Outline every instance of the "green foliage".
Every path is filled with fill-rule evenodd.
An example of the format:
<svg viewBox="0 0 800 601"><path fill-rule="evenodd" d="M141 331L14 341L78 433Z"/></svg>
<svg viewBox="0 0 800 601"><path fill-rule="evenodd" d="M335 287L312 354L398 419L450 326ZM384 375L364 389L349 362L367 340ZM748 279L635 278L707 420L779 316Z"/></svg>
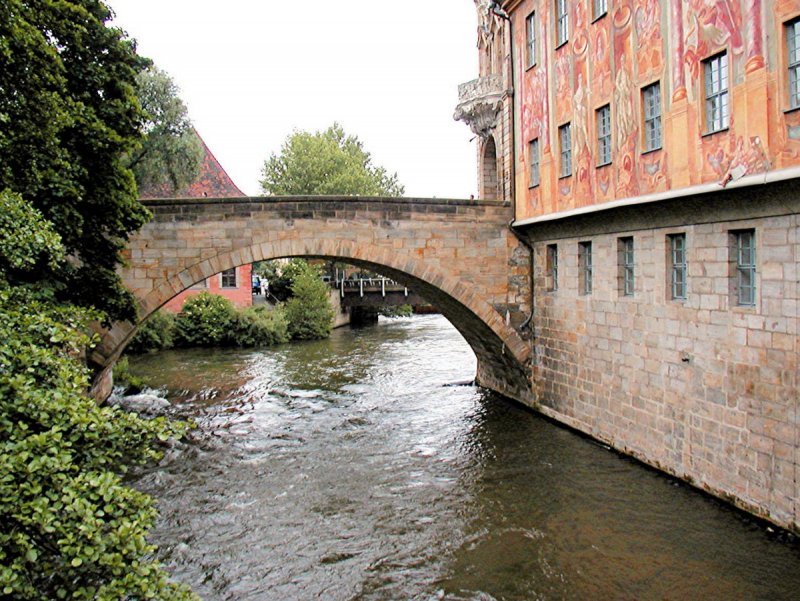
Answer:
<svg viewBox="0 0 800 601"><path fill-rule="evenodd" d="M404 194L404 187L398 182L397 173L389 175L384 168L373 165L370 154L364 150L363 145L356 136L347 136L339 124L335 123L323 132L312 133L296 131L286 139L279 155L274 154L265 162L261 184L265 193L273 195L351 195L396 197Z"/></svg>
<svg viewBox="0 0 800 601"><path fill-rule="evenodd" d="M236 321L236 311L233 305L228 299L204 291L187 299L175 322L175 332L174 337L176 346L227 346L230 342L230 336Z"/></svg>
<svg viewBox="0 0 800 601"><path fill-rule="evenodd" d="M152 558L153 548L145 540L157 514L149 497L123 485L119 476L129 465L159 458L153 444L179 433L181 428L161 418L147 421L116 408L100 407L85 394L89 384L88 372L76 358L91 341L84 333L88 319L97 317L77 309L57 307L37 300L29 290L0 290L0 338L5 342L0 357L0 591L5 598L36 600L65 598L86 600L131 598L192 599L188 591L167 582L165 574Z"/></svg>
<svg viewBox="0 0 800 601"><path fill-rule="evenodd" d="M152 556L154 548L145 541L156 515L151 498L123 485L120 476L130 466L159 458L154 445L182 432L183 427L161 418L147 421L116 408L100 407L84 393L89 388L89 373L79 358L92 343L87 323L98 318L97 312L55 304L33 288L7 285L13 272L31 270L38 261L58 267L62 250L47 223L20 199L4 195L24 235L16 239L15 232L0 226L0 308L0 440L0 594L4 598L37 601L47 599L106 600L126 598L194 599L186 589L170 583ZM31 263L19 259L20 248L38 260Z"/></svg>
<svg viewBox="0 0 800 601"><path fill-rule="evenodd" d="M303 259L295 258L285 262L274 260L254 263L253 268L255 272L259 273L262 277L266 277L269 282L269 293L280 301L284 301L292 296L292 287L295 277L300 273L308 269L310 265Z"/></svg>
<svg viewBox="0 0 800 601"><path fill-rule="evenodd" d="M327 338L330 334L333 326L334 313L329 300L330 289L320 278L320 274L317 269L306 264L306 267L295 276L292 286L293 295L286 304L286 313L289 323L289 333L293 339L307 340Z"/></svg>
<svg viewBox="0 0 800 601"><path fill-rule="evenodd" d="M129 234L139 228L150 216L138 201L133 176L123 163L123 156L134 151L141 136L142 114L135 92L136 76L147 62L136 54L134 44L118 29L106 25L112 13L100 0L5 0L0 5L0 187L21 194L41 212L61 238L69 262L44 274L48 285L60 299L105 310L110 318L133 318L136 312L132 296L122 287L116 271Z"/></svg>
<svg viewBox="0 0 800 601"><path fill-rule="evenodd" d="M409 317L413 315L413 306L406 304L392 307L381 307L379 310L379 314L389 318L402 317Z"/></svg>
<svg viewBox="0 0 800 601"><path fill-rule="evenodd" d="M147 384L142 378L135 375L130 371L128 357L121 357L114 366L113 371L113 381L115 387L120 386L124 388L124 394L128 395L141 393Z"/></svg>
<svg viewBox="0 0 800 601"><path fill-rule="evenodd" d="M40 213L18 195L5 190L0 192L0 274L4 274L8 284L19 284L31 281L31 276L36 277L44 271L55 271L64 258L64 249L60 238L51 225Z"/></svg>
<svg viewBox="0 0 800 601"><path fill-rule="evenodd" d="M236 309L231 302L223 297L206 292L201 293L187 300L174 323L174 338L177 346L203 346L207 347L240 346L244 347L267 346L283 343L289 340L287 318L282 308L252 307L241 311Z"/></svg>
<svg viewBox="0 0 800 601"><path fill-rule="evenodd" d="M137 79L139 101L147 116L144 128L146 135L141 147L129 157L130 165L140 189L166 185L174 192L188 186L198 177L203 157L203 147L190 122L187 108L179 96L178 88L167 73L152 66L140 73Z"/></svg>
<svg viewBox="0 0 800 601"><path fill-rule="evenodd" d="M156 311L147 318L139 327L133 338L126 347L126 352L136 354L168 349L173 347L174 343L173 337L174 333L175 319L174 315L166 311Z"/></svg>
<svg viewBox="0 0 800 601"><path fill-rule="evenodd" d="M244 347L269 346L284 343L289 340L288 323L284 310L280 308L270 309L264 306L249 308L237 314L237 318L231 341L236 345Z"/></svg>

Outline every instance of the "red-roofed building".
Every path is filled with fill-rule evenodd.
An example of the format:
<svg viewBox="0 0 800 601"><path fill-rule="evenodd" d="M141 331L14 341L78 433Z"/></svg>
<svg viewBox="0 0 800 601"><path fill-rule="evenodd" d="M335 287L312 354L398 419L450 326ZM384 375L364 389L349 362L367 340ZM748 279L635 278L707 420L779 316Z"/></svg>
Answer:
<svg viewBox="0 0 800 601"><path fill-rule="evenodd" d="M246 198L246 196L236 185L196 131L204 152L202 166L196 179L187 187L177 190L170 184L143 187L140 191L140 199L187 198ZM215 275L193 286L172 299L163 306L165 310L175 313L180 311L186 299L203 291L207 291L224 297L230 300L239 308L252 306L252 290L251 286L252 266L248 264Z"/></svg>

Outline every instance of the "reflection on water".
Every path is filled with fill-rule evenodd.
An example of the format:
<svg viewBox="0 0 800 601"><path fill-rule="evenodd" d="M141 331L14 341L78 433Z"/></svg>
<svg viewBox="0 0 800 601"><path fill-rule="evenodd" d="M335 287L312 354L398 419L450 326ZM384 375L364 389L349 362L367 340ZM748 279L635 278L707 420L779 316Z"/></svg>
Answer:
<svg viewBox="0 0 800 601"><path fill-rule="evenodd" d="M555 425L497 396L471 386L444 386L473 377L476 362L465 342L442 317L430 316L382 322L374 328L335 331L331 340L287 345L262 351L175 351L133 360L134 371L167 390L178 414L193 417L199 425L189 441L172 450L161 465L136 476L136 485L158 497L162 518L154 536L171 571L208 600L358 600L709 599L795 599L800 588L800 546L721 504Z"/></svg>

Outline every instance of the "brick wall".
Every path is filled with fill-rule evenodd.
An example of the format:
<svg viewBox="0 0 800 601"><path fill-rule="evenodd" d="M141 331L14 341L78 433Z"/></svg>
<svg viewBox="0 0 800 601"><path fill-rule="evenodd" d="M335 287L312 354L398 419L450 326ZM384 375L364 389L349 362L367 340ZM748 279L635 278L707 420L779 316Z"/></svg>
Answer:
<svg viewBox="0 0 800 601"><path fill-rule="evenodd" d="M534 375L537 396L544 412L654 466L680 477L795 531L800 525L798 484L800 397L798 389L798 322L800 243L800 196L792 184L680 200L657 207L635 207L536 226L528 232L535 241L535 342ZM737 306L731 232L748 229L755 231L756 263L755 306ZM669 234L686 235L687 299L671 300ZM620 237L634 238L634 295L622 295L618 251ZM593 286L592 294L580 295L579 242L592 242ZM557 245L559 258L558 290L553 291L548 272L547 245Z"/></svg>

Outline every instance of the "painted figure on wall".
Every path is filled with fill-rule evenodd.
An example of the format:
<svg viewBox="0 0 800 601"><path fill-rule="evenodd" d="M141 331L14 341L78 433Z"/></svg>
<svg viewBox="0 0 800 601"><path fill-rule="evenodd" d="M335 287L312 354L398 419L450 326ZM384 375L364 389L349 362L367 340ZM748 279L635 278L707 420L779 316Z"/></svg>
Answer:
<svg viewBox="0 0 800 601"><path fill-rule="evenodd" d="M606 98L610 95L612 87L612 81L609 50L608 30L604 22L597 29L594 41L594 46L591 52L592 62L592 83L593 93L600 98Z"/></svg>
<svg viewBox="0 0 800 601"><path fill-rule="evenodd" d="M618 145L618 155L620 164L617 173L617 193L620 197L633 196L638 192L635 169L636 138L638 130L638 122L634 104L636 90L630 75L627 58L624 52L620 57L615 81L614 104L616 115L616 137Z"/></svg>
<svg viewBox="0 0 800 601"><path fill-rule="evenodd" d="M696 82L701 75L701 65L710 53L720 48L729 48L735 58L740 58L744 52L741 11L738 3L730 0L688 0L688 8L683 14L688 22L683 24L685 32L684 44L685 48L684 60L689 70L692 81Z"/></svg>
<svg viewBox="0 0 800 601"><path fill-rule="evenodd" d="M638 45L637 58L638 75L640 79L660 73L663 69L661 23L661 6L659 0L637 0L634 19Z"/></svg>

